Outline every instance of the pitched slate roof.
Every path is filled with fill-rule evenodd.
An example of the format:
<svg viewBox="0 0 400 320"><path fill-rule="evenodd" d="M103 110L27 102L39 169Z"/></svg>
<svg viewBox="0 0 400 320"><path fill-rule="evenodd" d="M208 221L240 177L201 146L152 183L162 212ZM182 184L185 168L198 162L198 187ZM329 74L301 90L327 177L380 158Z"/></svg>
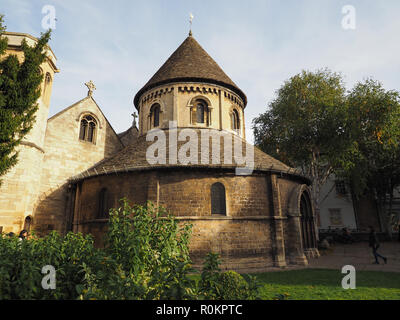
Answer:
<svg viewBox="0 0 400 320"><path fill-rule="evenodd" d="M196 82L207 82L223 86L237 93L243 100L246 106L247 100L245 95L238 86L234 83L190 34L184 41L152 77L138 92L135 96L134 103L137 109L139 108L138 103L142 94L148 90L157 86L168 83L185 82L193 81Z"/></svg>
<svg viewBox="0 0 400 320"><path fill-rule="evenodd" d="M170 155L169 139L171 130L163 130L166 138L166 144L157 151L166 153L166 163L162 164L158 163L150 164L146 155L147 149L158 141L146 141L146 135L139 136L135 143L130 144L114 155L109 158L104 160L85 172L72 178L71 180L79 180L94 176L106 174L112 174L120 172L136 171L171 168L186 168L190 169L201 168L234 170L238 167L245 167L245 164L241 165L236 165L233 157L235 148L232 146L232 164L224 163L224 147L223 142L226 135L232 135L232 144L236 139L242 143L243 157L246 153L246 143L249 147L253 147L240 137L227 131L221 131L214 129L190 129L196 131L198 139L197 149L198 155L198 164L182 164L179 160L175 163L169 163ZM281 172L296 176L304 180L308 180L294 169L289 167L278 160L266 154L254 146L254 170L268 172ZM217 133L220 137L219 141L220 145L220 160L218 164L212 164L212 154L213 146L216 140L209 140L208 150L209 154L208 162L202 165L201 160L204 153L201 143L202 130L208 131L210 134ZM176 150L179 151L188 141L176 141L176 137L174 142L170 142L176 145ZM177 137L184 128L179 128L176 136Z"/></svg>

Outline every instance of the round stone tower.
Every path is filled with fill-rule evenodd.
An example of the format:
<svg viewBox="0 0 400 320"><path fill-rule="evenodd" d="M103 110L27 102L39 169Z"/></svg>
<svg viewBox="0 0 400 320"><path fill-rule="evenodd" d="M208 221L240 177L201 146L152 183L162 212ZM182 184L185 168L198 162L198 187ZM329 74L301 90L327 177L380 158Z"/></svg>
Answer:
<svg viewBox="0 0 400 320"><path fill-rule="evenodd" d="M139 113L140 135L144 134L149 130L155 128L165 129L169 127L169 121L175 121L177 127L185 127L206 128L230 131L245 139L244 116L244 111L247 101L246 96L190 34L186 39L135 96L134 103Z"/></svg>
<svg viewBox="0 0 400 320"><path fill-rule="evenodd" d="M284 267L291 264L307 264L306 255L317 254L313 209L309 189L310 181L294 169L245 142L244 111L247 101L245 95L196 41L190 34L178 48L134 97L134 103L139 113L139 137L114 155L71 180L75 191L72 230L94 235L96 242L101 243L107 228L107 209L118 207L120 199L125 198L134 204L145 204L149 201L164 207L182 223L190 223L193 228L189 247L194 266L200 267L206 254L211 251L220 253L223 262L220 268L246 272L264 271L271 267ZM238 161L244 149L246 154L244 163ZM239 170L244 165L252 170Z"/></svg>
<svg viewBox="0 0 400 320"><path fill-rule="evenodd" d="M0 188L0 227L2 226L4 232L17 232L24 228L30 228L34 221L32 216L39 192L41 172L41 168L44 155L44 143L53 81L55 73L59 72L56 66L56 58L50 47L47 47L46 54L47 58L40 67L43 75L43 80L41 86L41 95L37 102L38 108L35 122L31 130L23 140L18 148L19 153L17 165L12 168L6 175L2 177L2 185ZM21 44L24 39L28 45L34 46L38 39L28 34L23 33L5 32L2 35L8 39L8 46L6 50L7 55L16 55L21 63L24 58Z"/></svg>

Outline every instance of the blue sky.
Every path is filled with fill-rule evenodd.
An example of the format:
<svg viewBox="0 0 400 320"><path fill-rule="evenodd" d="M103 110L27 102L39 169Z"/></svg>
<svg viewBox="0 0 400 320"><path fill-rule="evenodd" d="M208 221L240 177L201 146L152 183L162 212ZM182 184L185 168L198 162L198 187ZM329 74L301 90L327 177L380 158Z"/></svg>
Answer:
<svg viewBox="0 0 400 320"><path fill-rule="evenodd" d="M97 88L93 96L117 132L125 131L132 124L133 96L143 86L187 36L189 29L189 12L193 13L193 35L200 44L246 94L248 98L248 104L245 111L247 139L252 142L251 120L266 110L268 102L274 98L275 92L285 80L305 69L310 70L327 67L343 74L348 90L358 81L370 76L381 81L387 89L400 90L400 0L287 0L213 1L173 0L133 1L117 0L113 1L97 0L0 0L0 13L5 14L5 20L8 31L29 33L38 37L43 30L41 25L43 5L53 5L56 10L56 26L50 44L58 60L57 64L61 72L55 76L49 117L86 96L87 90L83 83L93 80ZM341 22L344 16L341 9L345 5L352 5L356 10L356 29L344 30Z"/></svg>

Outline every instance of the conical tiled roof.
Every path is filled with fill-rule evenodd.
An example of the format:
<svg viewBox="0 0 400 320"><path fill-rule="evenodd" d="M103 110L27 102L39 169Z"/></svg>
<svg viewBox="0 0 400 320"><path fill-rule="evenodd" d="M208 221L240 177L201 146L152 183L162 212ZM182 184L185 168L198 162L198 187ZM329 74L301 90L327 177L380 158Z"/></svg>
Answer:
<svg viewBox="0 0 400 320"><path fill-rule="evenodd" d="M170 157L170 144L174 145L176 150L180 150L187 141L173 141L183 129L179 129L170 140L170 130L163 130L166 136L166 144L158 150L167 157L164 164L150 164L147 158L147 152L150 146L155 143L151 141L147 141L146 135L140 136L135 142L128 145L113 156L102 161L78 176L71 178L71 180L79 180L99 175L122 172L174 168L186 168L190 170L195 168L210 169L234 170L237 168L244 168L246 164L238 165L233 161L225 161L224 156L224 147L225 135L231 135L233 144L235 140L241 141L243 153L246 153L247 148L253 147L240 137L231 133L214 129L190 129L196 131L198 137L202 137L201 131L205 130L212 136L213 132L216 136L222 138L215 141L209 141L208 150L210 152L203 153L202 138L198 139L196 147L198 154L198 164L183 164L178 161L170 164L170 159L176 159L176 154ZM276 159L266 154L254 146L254 170L264 172L280 172L285 173L307 180L296 170L288 166ZM212 163L213 148L215 143L220 143L220 162L216 164ZM234 144L231 149L234 150Z"/></svg>
<svg viewBox="0 0 400 320"><path fill-rule="evenodd" d="M135 105L138 109L138 105L140 97L145 91L162 84L190 81L201 82L207 82L223 86L237 93L243 100L245 106L247 102L247 99L245 95L238 87L225 73L192 36L188 36L185 40L153 76L135 96L134 101Z"/></svg>

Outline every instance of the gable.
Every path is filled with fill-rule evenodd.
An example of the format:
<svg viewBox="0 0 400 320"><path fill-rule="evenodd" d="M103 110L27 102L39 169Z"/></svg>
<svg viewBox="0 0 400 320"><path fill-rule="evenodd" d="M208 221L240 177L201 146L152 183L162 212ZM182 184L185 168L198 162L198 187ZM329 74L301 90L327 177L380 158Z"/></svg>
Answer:
<svg viewBox="0 0 400 320"><path fill-rule="evenodd" d="M67 121L72 127L76 127L75 126L72 120L75 120L78 125L81 119L84 115L90 115L94 116L99 123L99 129L107 128L107 130L112 132L121 145L123 145L118 136L118 135L113 128L98 105L93 98L88 96L81 100L62 110L48 119L48 124L46 125L51 127L54 123L64 122ZM79 133L79 127L78 130Z"/></svg>
<svg viewBox="0 0 400 320"><path fill-rule="evenodd" d="M97 163L113 155L123 148L122 142L109 123L99 107L91 97L86 97L48 119L45 138L44 149L45 153L43 165L42 185L44 193L46 188L63 183L73 176L83 172ZM81 120L85 115L89 115L94 118L96 124L94 138L93 142L87 141L80 139L80 134Z"/></svg>

